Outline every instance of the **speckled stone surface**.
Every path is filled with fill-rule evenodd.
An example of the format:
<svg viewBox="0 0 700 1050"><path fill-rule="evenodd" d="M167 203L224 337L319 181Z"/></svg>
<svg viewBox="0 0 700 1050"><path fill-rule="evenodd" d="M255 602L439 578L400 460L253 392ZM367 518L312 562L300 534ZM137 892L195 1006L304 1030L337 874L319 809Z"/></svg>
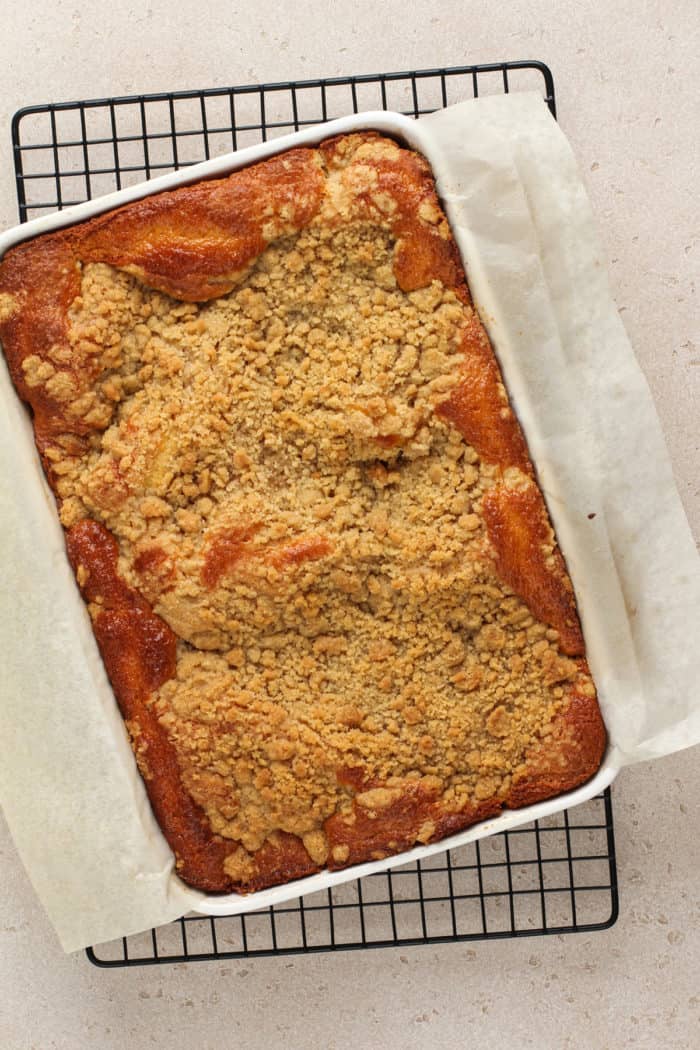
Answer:
<svg viewBox="0 0 700 1050"><path fill-rule="evenodd" d="M699 429L700 353L695 284L698 273L697 158L690 146L700 120L696 89L698 31L696 3L655 0L538 0L388 3L241 3L212 0L181 15L165 0L77 4L65 0L4 2L2 14L5 63L0 66L0 225L16 221L8 121L19 105L114 94L535 57L549 63L556 78L560 120L579 157L610 263L614 295L656 399L681 492L696 538L700 537ZM700 1038L700 749L624 771L614 788L622 914L612 930L590 935L112 971L98 971L80 954L65 958L30 888L4 824L0 825L0 1043L6 1050L149 1047L189 1050L230 1048L400 1048L478 1045L481 1050L536 1047L546 1050L693 1049Z"/></svg>

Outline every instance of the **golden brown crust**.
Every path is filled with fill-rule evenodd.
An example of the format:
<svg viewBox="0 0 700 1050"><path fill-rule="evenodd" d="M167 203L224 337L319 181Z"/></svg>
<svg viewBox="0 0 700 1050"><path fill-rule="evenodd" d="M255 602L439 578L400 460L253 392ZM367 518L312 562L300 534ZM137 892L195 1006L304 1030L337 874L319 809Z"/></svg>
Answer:
<svg viewBox="0 0 700 1050"><path fill-rule="evenodd" d="M458 430L483 459L502 468L513 467L528 473L532 471L522 431L509 403L502 381L500 371L484 329L478 317L475 313L464 330L462 346L463 359L458 382L448 397L438 408L438 412Z"/></svg>
<svg viewBox="0 0 700 1050"><path fill-rule="evenodd" d="M335 137L315 149L293 150L230 176L153 197L8 251L0 267L0 335L18 393L33 409L37 444L60 507L70 557L155 811L186 881L205 890L248 892L318 871L383 857L448 835L499 812L560 793L588 779L599 766L606 738L585 657L573 592L495 357L470 298L459 256L424 159L373 133Z"/></svg>
<svg viewBox="0 0 700 1050"><path fill-rule="evenodd" d="M509 808L519 808L564 793L584 783L597 770L606 746L606 732L596 697L572 690L570 703L553 722L551 736L544 747L541 743L529 751L526 770L511 790L508 800Z"/></svg>
<svg viewBox="0 0 700 1050"><path fill-rule="evenodd" d="M180 862L180 873L186 881L195 881L202 890L220 889L220 878L212 881L207 873L220 871L228 850L224 844L212 837L205 816L183 787L176 755L164 729L145 702L154 691L174 674L176 658L176 637L162 619L154 614L145 600L122 581L116 571L118 546L104 527L86 519L67 531L68 556L79 580L83 597L91 606L94 632L130 735L133 748L157 818Z"/></svg>
<svg viewBox="0 0 700 1050"><path fill-rule="evenodd" d="M316 151L299 149L243 170L234 179L213 180L149 197L139 203L123 207L82 224L22 244L7 253L2 264L2 288L7 297L1 329L4 349L18 393L33 407L38 437L65 429L60 403L41 386L29 388L21 365L29 355L58 362L57 371L77 380L75 357L69 353L61 361L56 348L68 347L69 308L80 293L80 268L91 262L107 263L138 276L144 283L185 301L203 301L228 293L267 245L280 236L301 230L317 211L324 183ZM73 433L89 433L93 428L88 419L70 421ZM86 374L86 361L78 362L83 379L94 380L97 376Z"/></svg>
<svg viewBox="0 0 700 1050"><path fill-rule="evenodd" d="M392 790L383 786L367 787L353 799L352 810L347 814L335 814L324 825L329 847L328 868L335 870L354 864L382 859L418 845L437 841L498 813L502 807L502 801L494 798L462 807L456 812L446 812L440 803L440 790L438 786L417 783Z"/></svg>
<svg viewBox="0 0 700 1050"><path fill-rule="evenodd" d="M371 151L363 154L361 162L365 184L353 194L354 217L363 220L383 220L388 212L394 245L393 268L399 287L407 292L422 288L437 280L445 287L456 290L466 302L470 298L457 247L452 237L446 235L446 221L436 199L433 177L427 162L417 154L403 151L388 155L382 151L373 156ZM321 143L320 151L329 169L342 169L354 162L357 167L358 143L380 142L379 137L366 132L363 136L338 136Z"/></svg>
<svg viewBox="0 0 700 1050"><path fill-rule="evenodd" d="M560 551L552 544L546 509L541 492L534 486L516 490L499 483L484 496L482 511L495 557L498 575L520 596L538 619L558 631L561 650L569 656L583 655L584 645L573 593Z"/></svg>

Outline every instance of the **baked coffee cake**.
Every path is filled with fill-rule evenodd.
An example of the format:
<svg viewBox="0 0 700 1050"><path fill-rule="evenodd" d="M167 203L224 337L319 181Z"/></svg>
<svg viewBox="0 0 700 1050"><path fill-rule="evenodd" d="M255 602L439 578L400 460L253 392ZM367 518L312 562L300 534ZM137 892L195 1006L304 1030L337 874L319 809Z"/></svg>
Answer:
<svg viewBox="0 0 700 1050"><path fill-rule="evenodd" d="M292 149L224 178L162 193L14 247L0 264L0 335L18 393L31 408L37 445L66 533L67 550L153 806L185 882L204 890L248 892L315 872L383 857L442 838L485 818L562 792L590 778L602 759L605 737L570 583L522 433L482 323L471 301L463 267L425 159L388 138L370 132L336 137L315 148Z"/></svg>

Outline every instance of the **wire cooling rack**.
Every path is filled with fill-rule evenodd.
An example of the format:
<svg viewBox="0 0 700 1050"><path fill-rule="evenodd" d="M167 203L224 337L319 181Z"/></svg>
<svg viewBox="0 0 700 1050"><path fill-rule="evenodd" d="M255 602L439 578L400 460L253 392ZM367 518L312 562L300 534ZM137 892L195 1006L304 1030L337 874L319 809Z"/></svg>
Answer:
<svg viewBox="0 0 700 1050"><path fill-rule="evenodd" d="M408 864L271 908L239 916L209 918L187 917L151 931L88 949L90 961L102 967L278 955L505 938L599 930L611 926L617 918L617 893L611 801L608 792L579 807L416 863Z"/></svg>
<svg viewBox="0 0 700 1050"><path fill-rule="evenodd" d="M233 917L186 917L158 929L87 949L91 962L105 967L275 955L565 933L606 928L616 922L618 905L611 795L608 791L582 806L414 864L410 864L261 911ZM556 116L553 77L543 63L528 61L91 100L26 107L13 116L12 134L19 215L22 222L202 160L352 112L390 108L414 117L471 97L517 90L539 90Z"/></svg>
<svg viewBox="0 0 700 1050"><path fill-rule="evenodd" d="M516 90L539 90L556 116L553 77L543 63L527 61L506 63L223 88L38 105L19 110L11 121L20 222L210 158L353 112L387 109L417 117L467 98Z"/></svg>

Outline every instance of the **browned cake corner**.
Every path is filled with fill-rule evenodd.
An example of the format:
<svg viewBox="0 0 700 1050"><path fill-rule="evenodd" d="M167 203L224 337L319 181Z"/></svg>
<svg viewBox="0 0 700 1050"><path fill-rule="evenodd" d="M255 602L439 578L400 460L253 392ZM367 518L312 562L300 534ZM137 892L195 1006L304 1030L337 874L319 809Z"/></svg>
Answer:
<svg viewBox="0 0 700 1050"><path fill-rule="evenodd" d="M66 529L68 552L158 820L187 882L206 890L247 892L314 872L378 858L444 837L493 814L563 792L587 780L601 763L605 737L570 583L520 429L483 327L471 303L459 256L424 158L372 132L331 138L316 149L294 149L224 178L161 194L9 250L0 267L0 335L18 393L32 409L37 444Z"/></svg>

